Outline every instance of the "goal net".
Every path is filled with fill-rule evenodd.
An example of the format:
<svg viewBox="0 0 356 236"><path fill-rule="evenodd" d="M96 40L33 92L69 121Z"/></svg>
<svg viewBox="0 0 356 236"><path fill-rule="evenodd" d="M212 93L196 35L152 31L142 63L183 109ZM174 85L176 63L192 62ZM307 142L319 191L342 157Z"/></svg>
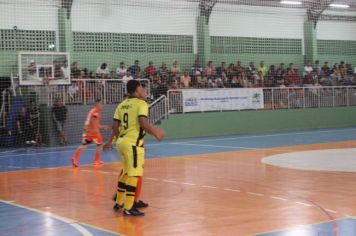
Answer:
<svg viewBox="0 0 356 236"><path fill-rule="evenodd" d="M18 0L1 0L0 21L1 131L1 145L10 147L44 145L49 146L59 146L61 129L56 123L56 119L63 119L63 131L69 144L79 144L87 114L98 98L104 102L102 124L111 124L114 109L125 96L125 85L129 79L139 79L149 89L149 98L153 101L163 95L170 96L170 112L186 112L181 90L229 89L229 93L221 92L217 95L236 99L230 104L223 100L226 110L247 109L266 109L301 108L309 105L303 101L304 90L277 91L272 93L272 89L309 86L323 87L355 85L356 45L356 6L354 1L343 1L349 4L330 5L333 1L324 0L316 1L204 0L36 0L32 1ZM331 106L339 103L332 96L340 94L345 96L340 104L350 105L352 90L333 92L326 89L323 93L309 91L314 100L310 102L310 107ZM252 108L244 105L237 106L235 101L242 97L235 94L235 88L251 90L251 104L262 103ZM198 105L197 93L192 92L185 105ZM186 136L213 135L203 130L194 134L188 132ZM170 135L173 139L182 129L177 127ZM68 111L61 115L51 112L57 110ZM326 102L319 97L328 95ZM216 105L213 110L224 110ZM56 106L65 106L66 109L57 109ZM212 97L209 102L218 100ZM11 81L12 87L8 89Z"/></svg>

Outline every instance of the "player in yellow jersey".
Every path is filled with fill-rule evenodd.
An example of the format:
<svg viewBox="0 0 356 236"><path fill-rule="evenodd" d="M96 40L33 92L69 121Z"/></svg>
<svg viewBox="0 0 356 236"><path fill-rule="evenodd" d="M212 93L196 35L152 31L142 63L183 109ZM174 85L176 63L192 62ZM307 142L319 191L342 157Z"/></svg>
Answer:
<svg viewBox="0 0 356 236"><path fill-rule="evenodd" d="M112 133L104 148L110 148L113 139L117 136L116 146L122 160L123 168L123 173L120 177L118 183L118 189L116 203L119 205L124 204L124 216L141 216L145 214L139 211L134 204L135 196L138 180L143 176L144 154L144 137L146 132L154 136L159 141L163 139L165 135L164 131L153 126L148 120L148 105L144 99L146 92L145 90L137 80L130 80L127 84L127 92L129 93L129 97L119 104L115 111Z"/></svg>

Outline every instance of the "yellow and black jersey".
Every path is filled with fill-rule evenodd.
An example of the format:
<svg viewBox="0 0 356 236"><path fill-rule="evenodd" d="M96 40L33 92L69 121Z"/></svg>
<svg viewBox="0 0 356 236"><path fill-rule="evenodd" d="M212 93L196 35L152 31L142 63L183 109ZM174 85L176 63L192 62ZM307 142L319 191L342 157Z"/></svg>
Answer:
<svg viewBox="0 0 356 236"><path fill-rule="evenodd" d="M119 104L115 111L114 120L120 121L120 126L119 130L120 130L119 138L124 138L128 142L132 143L134 145L139 146L143 146L143 139L145 135L144 130L140 126L139 121L139 117L148 117L148 104L143 100L136 98L127 98Z"/></svg>

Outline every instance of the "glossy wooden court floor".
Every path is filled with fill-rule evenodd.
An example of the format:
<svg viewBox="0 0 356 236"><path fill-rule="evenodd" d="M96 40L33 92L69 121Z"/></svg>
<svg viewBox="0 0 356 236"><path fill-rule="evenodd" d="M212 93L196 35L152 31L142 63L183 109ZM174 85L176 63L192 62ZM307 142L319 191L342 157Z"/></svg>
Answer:
<svg viewBox="0 0 356 236"><path fill-rule="evenodd" d="M114 212L112 208L113 204L111 200L120 168L119 162L108 163L100 167L95 167L85 164L75 169L69 166L43 169L24 170L8 172L0 172L0 199L13 202L18 205L63 217L117 234L123 235L252 235L283 230L303 225L316 224L322 222L329 222L333 228L333 235L341 235L335 220L356 215L356 173L308 171L276 167L261 163L261 159L267 156L283 153L310 150L352 148L356 147L356 140L344 141L239 150L150 159L145 162L145 176L142 199L151 205L145 211L145 217L123 217L121 212ZM17 235L12 233L1 230L0 235Z"/></svg>

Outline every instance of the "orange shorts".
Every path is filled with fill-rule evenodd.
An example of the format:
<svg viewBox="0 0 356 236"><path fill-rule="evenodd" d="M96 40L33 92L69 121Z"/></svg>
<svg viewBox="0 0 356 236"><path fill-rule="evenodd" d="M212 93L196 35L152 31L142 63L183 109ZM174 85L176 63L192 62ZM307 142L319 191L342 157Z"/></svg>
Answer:
<svg viewBox="0 0 356 236"><path fill-rule="evenodd" d="M101 134L99 133L97 134L83 134L83 137L82 144L85 145L89 144L93 142L97 144L97 145L101 145L103 143L103 139Z"/></svg>

